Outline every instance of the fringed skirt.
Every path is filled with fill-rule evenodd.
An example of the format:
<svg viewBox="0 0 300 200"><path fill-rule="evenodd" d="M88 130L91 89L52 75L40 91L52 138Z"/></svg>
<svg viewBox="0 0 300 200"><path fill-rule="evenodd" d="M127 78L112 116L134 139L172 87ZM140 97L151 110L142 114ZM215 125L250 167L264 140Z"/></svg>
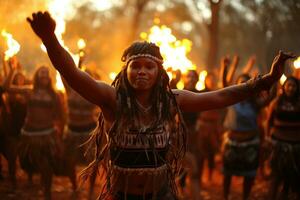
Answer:
<svg viewBox="0 0 300 200"><path fill-rule="evenodd" d="M94 123L83 127L67 127L66 132L66 137L64 140L65 145L66 149L66 156L71 159L72 159L75 164L80 164L85 165L89 163L93 160L93 152L87 151L87 145L83 145L89 140L90 136L90 132L91 134L98 124Z"/></svg>
<svg viewBox="0 0 300 200"><path fill-rule="evenodd" d="M300 142L295 143L287 142L286 142L273 138L271 141L273 145L273 147L271 157L271 167L273 176L282 180L289 184L293 189L297 189L299 192L300 188Z"/></svg>
<svg viewBox="0 0 300 200"><path fill-rule="evenodd" d="M231 140L227 137L226 136L223 146L223 171L225 175L232 175L239 176L254 177L256 176L256 172L259 164L259 147L260 141L258 137L245 141L241 142L239 142Z"/></svg>
<svg viewBox="0 0 300 200"><path fill-rule="evenodd" d="M98 199L115 200L173 200L177 199L172 192L171 188L168 183L167 176L167 166L163 164L163 166L155 168L125 168L116 166L112 167L114 172L110 184L107 184L111 188L107 191L107 195L104 194L100 195ZM143 191L142 194L135 194L131 193L132 189L134 191L135 189L131 187L139 187L136 189ZM140 185L135 182L137 176L140 177L144 177L146 181L142 182L138 181Z"/></svg>
<svg viewBox="0 0 300 200"><path fill-rule="evenodd" d="M59 149L57 143L55 139L55 128L49 128L49 129L37 131L27 131L23 129L22 130L21 140L20 145L19 151L20 165L26 172L31 173L53 173L53 167L55 163L55 158L60 154Z"/></svg>
<svg viewBox="0 0 300 200"><path fill-rule="evenodd" d="M169 191L167 187L165 187L161 190L155 195L151 193L148 193L144 195L124 194L126 193L121 192L117 192L115 195L111 195L109 198L109 200L176 200L176 199L173 194Z"/></svg>

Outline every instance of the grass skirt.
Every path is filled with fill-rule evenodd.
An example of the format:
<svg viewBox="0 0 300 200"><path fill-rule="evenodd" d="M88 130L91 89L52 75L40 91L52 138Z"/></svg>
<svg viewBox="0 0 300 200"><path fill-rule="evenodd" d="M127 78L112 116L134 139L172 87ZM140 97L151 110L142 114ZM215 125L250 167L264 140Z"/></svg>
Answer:
<svg viewBox="0 0 300 200"><path fill-rule="evenodd" d="M251 177L255 177L256 175L256 171L258 167L259 163L259 139L260 138L256 137L254 138L246 141L240 142L233 141L228 138L225 139L223 146L223 162L224 166L223 171L225 175L231 175Z"/></svg>
<svg viewBox="0 0 300 200"><path fill-rule="evenodd" d="M34 135L32 136L23 134L21 137L20 147L19 151L19 155L21 167L23 169L27 172L30 173L43 172L47 172L50 170L52 171L55 164L55 157L59 155L58 147L54 137L54 131L53 129L53 133L45 135Z"/></svg>
<svg viewBox="0 0 300 200"><path fill-rule="evenodd" d="M86 165L92 161L94 157L93 153L89 151L87 153L87 145L84 145L88 140L90 137L90 133L95 129L88 130L84 132L76 132L72 131L68 128L66 131L66 138L64 139L65 149L66 156L71 159L73 163L77 164Z"/></svg>
<svg viewBox="0 0 300 200"><path fill-rule="evenodd" d="M291 143L280 141L281 140L272 139L273 149L272 148L271 161L271 167L273 176L275 176L283 181L284 181L290 185L294 190L300 190L299 186L300 184L300 143Z"/></svg>

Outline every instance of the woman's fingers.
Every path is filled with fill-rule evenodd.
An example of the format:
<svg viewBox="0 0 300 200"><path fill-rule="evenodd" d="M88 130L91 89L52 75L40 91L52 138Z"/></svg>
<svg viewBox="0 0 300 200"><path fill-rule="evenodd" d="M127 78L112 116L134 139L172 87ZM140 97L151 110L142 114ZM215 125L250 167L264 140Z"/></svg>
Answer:
<svg viewBox="0 0 300 200"><path fill-rule="evenodd" d="M44 13L40 11L38 12L32 13L32 17L30 17L32 18L28 17L25 19L30 23L34 22L35 21L44 17L45 16L50 17L49 13L48 12L44 12Z"/></svg>
<svg viewBox="0 0 300 200"><path fill-rule="evenodd" d="M284 61L291 58L296 58L296 55L294 53L290 52L285 52L281 50L280 50L278 55L279 55L280 60L283 60Z"/></svg>
<svg viewBox="0 0 300 200"><path fill-rule="evenodd" d="M33 22L31 18L29 17L26 18L27 22L29 22L31 24Z"/></svg>
<svg viewBox="0 0 300 200"><path fill-rule="evenodd" d="M44 17L47 18L51 19L51 17L49 13L49 11L48 13L47 11L43 13Z"/></svg>
<svg viewBox="0 0 300 200"><path fill-rule="evenodd" d="M294 53L290 52L285 52L283 53L284 55L287 59L292 58L296 58L297 57Z"/></svg>
<svg viewBox="0 0 300 200"><path fill-rule="evenodd" d="M32 13L32 19L35 20L37 16L37 14L36 13Z"/></svg>
<svg viewBox="0 0 300 200"><path fill-rule="evenodd" d="M43 15L43 14L40 10L38 13L37 11L37 16L40 17L44 16Z"/></svg>

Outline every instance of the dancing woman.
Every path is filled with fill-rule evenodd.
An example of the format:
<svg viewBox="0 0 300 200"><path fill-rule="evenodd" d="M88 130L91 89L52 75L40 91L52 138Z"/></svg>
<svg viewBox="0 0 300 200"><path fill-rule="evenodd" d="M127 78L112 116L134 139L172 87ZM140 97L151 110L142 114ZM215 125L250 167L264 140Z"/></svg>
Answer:
<svg viewBox="0 0 300 200"><path fill-rule="evenodd" d="M226 129L226 134L224 135L223 154L223 164L224 180L223 184L224 190L224 199L228 199L232 176L242 176L244 180L243 185L243 199L245 200L249 199L250 194L256 175L257 167L258 169L259 159L260 135L258 123L257 124L259 111L268 101L257 97L241 102L231 106L227 110L224 122L224 125ZM241 74L237 79L237 84L242 84L251 79L248 74Z"/></svg>
<svg viewBox="0 0 300 200"><path fill-rule="evenodd" d="M33 173L40 173L46 199L51 199L51 188L52 176L55 172L58 159L62 154L60 138L58 130L61 129L57 126L61 120L62 108L58 95L52 86L52 82L49 73L49 68L42 66L36 70L33 80L33 85L13 85L11 82L14 71L13 69L8 76L7 86L5 86L10 93L16 93L23 94L27 100L27 112L24 124L21 131L21 135L20 154L19 152L21 166L28 174L30 184L32 181L32 177Z"/></svg>
<svg viewBox="0 0 300 200"><path fill-rule="evenodd" d="M268 109L267 131L273 145L271 160L272 177L270 192L270 199L277 199L279 186L283 185L282 191L280 194L280 199L284 199L288 198L289 192L291 190L297 193L299 199L300 197L300 187L299 189L300 181L300 136L299 132L300 124L300 112L299 89L299 80L293 77L288 77L282 87L282 93L272 101Z"/></svg>
<svg viewBox="0 0 300 200"><path fill-rule="evenodd" d="M96 158L86 170L85 174L95 170L101 163L106 169L106 188L100 195L99 199L172 199L176 199L175 177L179 171L182 158L185 154L186 144L185 126L181 116L181 110L187 112L221 108L241 101L253 95L263 89L267 89L281 77L283 70L283 63L289 58L293 58L290 54L280 53L274 61L270 73L260 78L254 79L246 83L211 92L199 94L184 90L171 90L169 86L169 78L162 65L163 59L157 46L153 43L143 42L135 42L124 52L122 59L124 66L111 86L102 82L98 82L77 68L71 56L60 44L54 33L55 27L55 22L48 13L33 13L32 18L27 18L33 30L40 38L46 47L50 59L53 65L61 74L72 88L89 101L99 106L103 113L102 120L94 134L97 147ZM101 141L104 136L107 141L104 146Z"/></svg>
<svg viewBox="0 0 300 200"><path fill-rule="evenodd" d="M65 131L66 135L64 140L65 148L65 158L69 160L67 163L71 169L75 170L76 165L83 165L87 164L92 161L93 157L90 151L86 152L87 149L85 144L88 140L91 132L95 129L97 125L98 117L100 111L99 107L91 103L82 97L67 84L63 78L63 82L66 90L67 98L68 112L67 125ZM90 182L90 187L89 196L93 195L93 190L95 182L96 175L91 177ZM90 75L93 75L87 70L85 71Z"/></svg>
<svg viewBox="0 0 300 200"><path fill-rule="evenodd" d="M26 100L23 94L15 93L10 93L4 90L1 85L1 114L0 121L1 119L0 126L1 131L0 135L4 138L0 138L1 142L1 151L8 162L9 173L13 188L16 186L16 161L18 153L18 147L21 130L23 125L26 113ZM25 84L25 76L21 72L17 72L13 78L12 83L20 86ZM19 64L16 57L13 57L9 59L8 65L10 69L18 67ZM3 68L6 68L6 62L3 57ZM4 81L4 85L8 80L6 75Z"/></svg>

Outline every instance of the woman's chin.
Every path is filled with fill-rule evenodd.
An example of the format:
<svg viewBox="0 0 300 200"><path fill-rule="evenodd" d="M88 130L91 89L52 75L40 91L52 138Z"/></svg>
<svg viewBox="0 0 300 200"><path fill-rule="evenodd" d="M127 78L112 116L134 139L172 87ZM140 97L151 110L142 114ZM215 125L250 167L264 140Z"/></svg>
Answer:
<svg viewBox="0 0 300 200"><path fill-rule="evenodd" d="M137 85L133 88L137 91L145 91L150 90L149 85Z"/></svg>

